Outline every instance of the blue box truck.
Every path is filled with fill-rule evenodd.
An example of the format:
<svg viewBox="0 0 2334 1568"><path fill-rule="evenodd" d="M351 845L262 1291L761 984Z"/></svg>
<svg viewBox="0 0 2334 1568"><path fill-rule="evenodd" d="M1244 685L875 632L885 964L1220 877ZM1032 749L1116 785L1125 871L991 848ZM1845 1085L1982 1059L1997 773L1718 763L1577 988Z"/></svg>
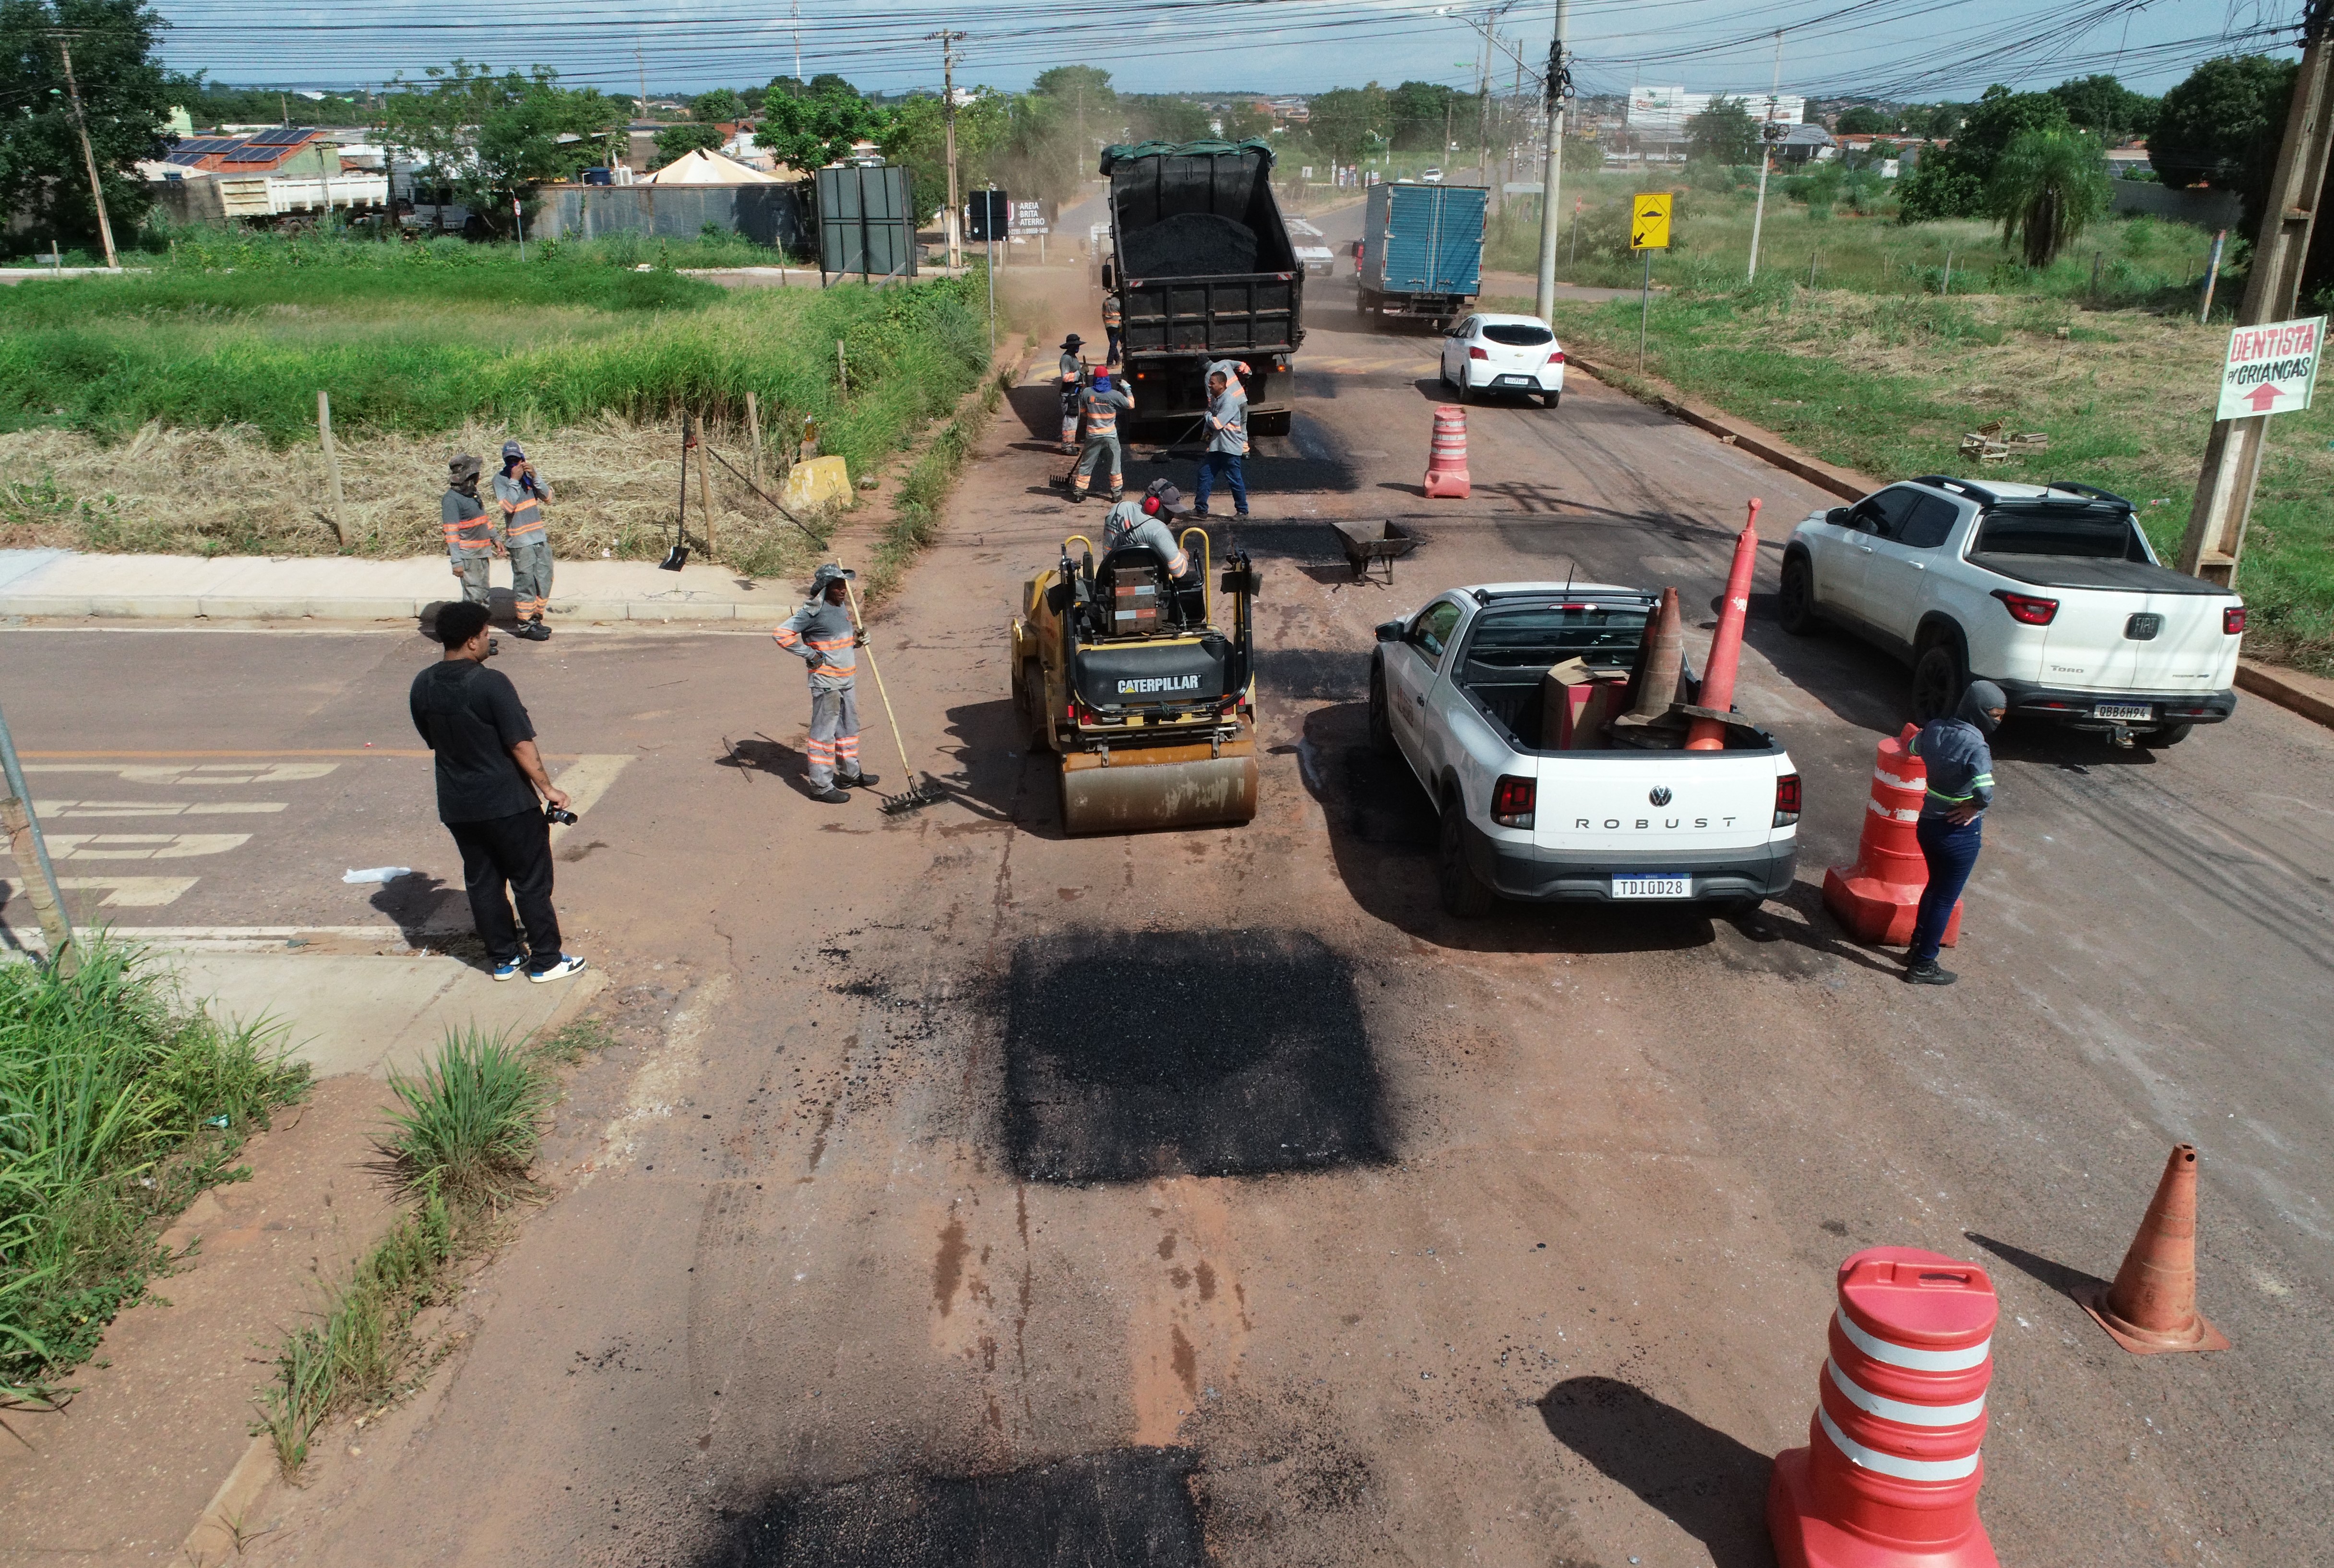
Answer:
<svg viewBox="0 0 2334 1568"><path fill-rule="evenodd" d="M1485 188L1394 182L1370 187L1356 263L1357 308L1363 313L1427 321L1439 330L1467 311L1479 293L1488 192Z"/></svg>

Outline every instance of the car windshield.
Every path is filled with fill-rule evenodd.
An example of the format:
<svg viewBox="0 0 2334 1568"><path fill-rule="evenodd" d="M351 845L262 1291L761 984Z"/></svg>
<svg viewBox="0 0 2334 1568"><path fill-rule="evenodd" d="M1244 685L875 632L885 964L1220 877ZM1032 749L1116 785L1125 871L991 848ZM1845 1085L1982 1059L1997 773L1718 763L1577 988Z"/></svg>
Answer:
<svg viewBox="0 0 2334 1568"><path fill-rule="evenodd" d="M2066 557L2098 560L2144 562L2148 559L2130 512L2117 507L2063 504L2012 505L1993 506L1982 520L1972 553Z"/></svg>
<svg viewBox="0 0 2334 1568"><path fill-rule="evenodd" d="M1527 323L1488 323L1481 328L1481 335L1489 341L1504 345L1525 347L1543 345L1554 341L1554 333L1547 327Z"/></svg>
<svg viewBox="0 0 2334 1568"><path fill-rule="evenodd" d="M1633 665L1648 619L1649 608L1642 603L1544 603L1490 611L1478 620L1466 651L1469 672L1478 678L1496 680L1511 672L1537 675L1569 659L1579 658L1595 666L1625 669Z"/></svg>

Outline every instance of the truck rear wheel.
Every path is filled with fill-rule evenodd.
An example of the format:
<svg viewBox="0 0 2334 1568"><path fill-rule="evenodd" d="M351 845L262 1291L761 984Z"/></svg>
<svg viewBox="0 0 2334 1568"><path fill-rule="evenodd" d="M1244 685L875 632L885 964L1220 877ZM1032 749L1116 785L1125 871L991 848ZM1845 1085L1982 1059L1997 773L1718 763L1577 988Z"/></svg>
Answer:
<svg viewBox="0 0 2334 1568"><path fill-rule="evenodd" d="M1497 903L1497 894L1479 878L1467 856L1463 807L1455 800L1446 803L1442 815L1439 843L1438 886L1442 906L1447 914L1461 919L1480 919L1491 913Z"/></svg>
<svg viewBox="0 0 2334 1568"><path fill-rule="evenodd" d="M2169 726L2151 732L2136 735L2133 737L2138 746L2145 748L2159 748L2176 745L2185 740L2194 730L2194 723L2183 723Z"/></svg>
<svg viewBox="0 0 2334 1568"><path fill-rule="evenodd" d="M1382 660L1373 659L1368 698L1368 731L1373 748L1383 755L1394 755L1397 749L1397 744L1391 727L1384 667Z"/></svg>

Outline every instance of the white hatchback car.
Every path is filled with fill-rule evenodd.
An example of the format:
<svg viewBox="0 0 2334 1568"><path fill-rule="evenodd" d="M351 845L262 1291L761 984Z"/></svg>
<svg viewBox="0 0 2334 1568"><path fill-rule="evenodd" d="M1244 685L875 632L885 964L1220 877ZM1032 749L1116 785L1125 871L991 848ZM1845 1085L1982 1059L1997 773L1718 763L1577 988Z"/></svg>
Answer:
<svg viewBox="0 0 2334 1568"><path fill-rule="evenodd" d="M1551 410L1559 405L1567 357L1548 322L1534 316L1515 314L1477 313L1467 316L1445 333L1440 369L1442 380L1457 388L1462 402L1476 392L1538 393Z"/></svg>

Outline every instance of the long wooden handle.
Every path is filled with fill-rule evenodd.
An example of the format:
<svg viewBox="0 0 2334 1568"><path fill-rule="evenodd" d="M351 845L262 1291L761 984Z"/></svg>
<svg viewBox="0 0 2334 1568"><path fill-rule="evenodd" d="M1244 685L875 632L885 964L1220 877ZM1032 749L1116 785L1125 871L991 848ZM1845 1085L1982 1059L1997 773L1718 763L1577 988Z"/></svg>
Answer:
<svg viewBox="0 0 2334 1568"><path fill-rule="evenodd" d="M861 640L860 652L864 654L878 688L879 697L886 712L887 720L894 734L895 745L901 755L903 774L912 774L913 767L907 752L877 663L870 649L864 646L863 620L849 579L845 579L846 593L851 604L855 636ZM908 780L903 779L902 789L908 787Z"/></svg>

